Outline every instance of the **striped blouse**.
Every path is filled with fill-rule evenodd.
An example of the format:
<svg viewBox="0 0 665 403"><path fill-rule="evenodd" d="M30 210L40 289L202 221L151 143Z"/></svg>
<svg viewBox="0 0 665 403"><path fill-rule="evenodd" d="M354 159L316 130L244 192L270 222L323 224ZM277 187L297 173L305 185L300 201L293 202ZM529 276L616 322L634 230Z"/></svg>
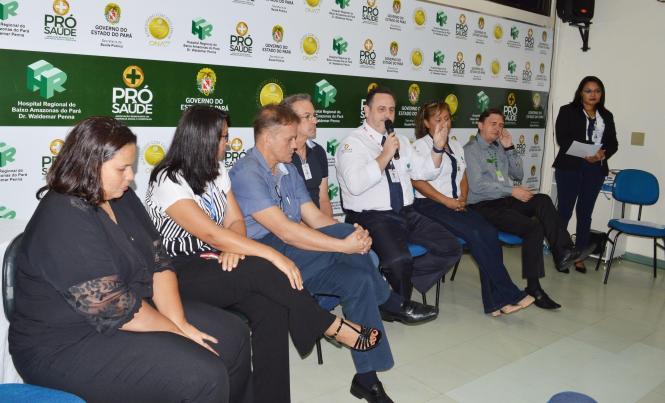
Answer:
<svg viewBox="0 0 665 403"><path fill-rule="evenodd" d="M192 189L181 176L177 175L178 183L171 180L162 172L150 186L146 194L146 203L149 214L162 239L163 244L170 256L187 255L192 255L207 251L216 251L213 247L200 240L182 228L166 214L166 209L179 200L188 199L194 200L199 206L217 225L222 226L227 203L226 193L230 190L231 185L228 172L224 166L220 164L218 177L207 185L203 194L195 195Z"/></svg>

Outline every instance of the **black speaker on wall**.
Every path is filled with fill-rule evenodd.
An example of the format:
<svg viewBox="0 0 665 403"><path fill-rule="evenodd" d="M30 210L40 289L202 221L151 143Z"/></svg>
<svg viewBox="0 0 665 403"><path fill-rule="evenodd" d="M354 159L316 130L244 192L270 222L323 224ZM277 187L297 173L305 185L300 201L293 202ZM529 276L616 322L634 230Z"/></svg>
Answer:
<svg viewBox="0 0 665 403"><path fill-rule="evenodd" d="M557 7L557 14L562 21L572 26L577 26L579 30L583 43L581 50L585 52L590 49L588 45L589 33L589 28L592 23L591 21L594 15L595 0L557 0L556 9Z"/></svg>
<svg viewBox="0 0 665 403"><path fill-rule="evenodd" d="M574 24L589 23L593 17L594 11L595 0L557 0L557 15L565 22Z"/></svg>

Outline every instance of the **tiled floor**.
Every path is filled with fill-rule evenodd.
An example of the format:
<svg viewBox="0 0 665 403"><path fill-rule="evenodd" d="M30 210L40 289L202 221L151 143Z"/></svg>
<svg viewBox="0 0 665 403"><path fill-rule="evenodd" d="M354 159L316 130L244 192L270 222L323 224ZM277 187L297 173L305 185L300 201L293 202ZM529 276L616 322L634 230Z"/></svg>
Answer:
<svg viewBox="0 0 665 403"><path fill-rule="evenodd" d="M455 281L446 283L442 290L441 313L436 321L416 327L385 323L396 363L394 368L379 375L390 396L398 403L500 402L513 403L545 403L553 394L566 390L578 391L590 395L600 403L665 403L665 272L659 270L659 277L654 280L649 267L623 261L614 265L608 286L602 284L603 271L594 272L593 268L585 275L574 272L567 275L555 272L550 258L546 257L546 277L542 283L547 292L564 307L558 312L548 312L533 306L514 315L492 318L482 312L477 269L469 256L465 255ZM302 360L292 348L291 362L292 398L294 402L358 402L348 391L354 369L348 351L324 342L324 366L317 365L315 353ZM504 249L505 259L514 280L520 279L520 248ZM433 290L428 296L429 302L434 300Z"/></svg>

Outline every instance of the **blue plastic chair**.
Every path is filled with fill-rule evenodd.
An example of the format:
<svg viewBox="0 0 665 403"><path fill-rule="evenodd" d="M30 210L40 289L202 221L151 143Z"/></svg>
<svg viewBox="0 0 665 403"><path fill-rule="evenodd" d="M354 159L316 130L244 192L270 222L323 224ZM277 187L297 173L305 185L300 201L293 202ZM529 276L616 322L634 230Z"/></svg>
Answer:
<svg viewBox="0 0 665 403"><path fill-rule="evenodd" d="M321 308L328 311L331 311L337 307L340 303L339 297L330 295L319 295L314 295L314 297ZM408 244L409 251L412 257L415 258L425 255L429 251L424 247L417 244ZM320 340L319 338L316 342L317 359L319 365L323 365L322 350ZM437 281L436 288L436 307L439 308L440 290L440 282ZM377 268L379 265L379 260L377 255L370 251L370 257ZM423 304L426 304L426 297L424 293L422 293Z"/></svg>
<svg viewBox="0 0 665 403"><path fill-rule="evenodd" d="M499 230L498 235L499 240L503 245L512 246L520 246L523 242L522 238L516 235L500 231ZM453 272L450 279L453 282L461 259L455 264ZM465 241L461 238L457 238L465 253L468 248Z"/></svg>
<svg viewBox="0 0 665 403"><path fill-rule="evenodd" d="M657 178L649 172L635 169L626 169L620 171L615 178L612 189L613 198L622 203L622 210L621 219L611 219L608 223L609 230L606 235L606 239L600 256L604 255L608 241L613 245L607 264L604 280L604 284L607 283L618 237L623 234L653 239L653 278L657 277L657 252L658 248L665 250L665 225L641 220L642 206L655 204L659 198L659 184ZM625 219L625 204L639 205L637 221ZM602 259L598 259L595 271L598 270ZM609 238L613 231L617 232L613 239ZM658 243L659 239L663 241L662 245Z"/></svg>

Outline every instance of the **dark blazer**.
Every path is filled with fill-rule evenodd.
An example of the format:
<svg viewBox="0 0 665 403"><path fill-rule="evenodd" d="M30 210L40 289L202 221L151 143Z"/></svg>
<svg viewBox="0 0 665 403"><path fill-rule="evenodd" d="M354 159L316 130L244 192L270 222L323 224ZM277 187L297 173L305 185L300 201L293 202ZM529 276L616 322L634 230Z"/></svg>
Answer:
<svg viewBox="0 0 665 403"><path fill-rule="evenodd" d="M560 148L553 164L554 168L570 170L576 170L580 168L582 164L587 162L584 159L572 156L566 154L573 141L588 143L587 138L586 123L587 119L582 107L571 103L561 107L556 120L555 131L556 139ZM601 116L605 124L605 128L602 139L602 147L605 151L606 160L595 163L602 165L604 174L607 175L609 170L607 162L611 156L615 154L618 149L618 144L616 136L616 129L612 113L605 109L597 111Z"/></svg>

